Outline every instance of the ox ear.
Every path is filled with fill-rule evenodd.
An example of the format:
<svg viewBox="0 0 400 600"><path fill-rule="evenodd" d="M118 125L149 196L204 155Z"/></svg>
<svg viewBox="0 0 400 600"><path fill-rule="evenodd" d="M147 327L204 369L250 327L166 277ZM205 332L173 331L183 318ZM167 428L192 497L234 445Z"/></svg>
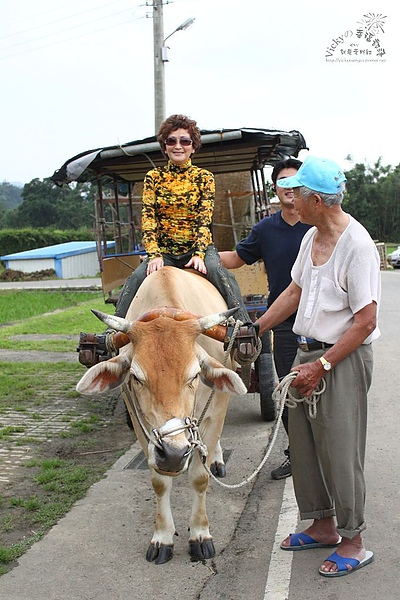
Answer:
<svg viewBox="0 0 400 600"><path fill-rule="evenodd" d="M209 387L216 388L222 392L239 395L243 395L247 393L247 389L237 373L225 367L219 362L206 353L202 348L198 355L199 362L201 367L201 377L204 383Z"/></svg>
<svg viewBox="0 0 400 600"><path fill-rule="evenodd" d="M93 395L107 392L123 384L130 371L131 361L124 355L119 355L106 361L100 362L89 369L77 384L76 390L83 395Z"/></svg>

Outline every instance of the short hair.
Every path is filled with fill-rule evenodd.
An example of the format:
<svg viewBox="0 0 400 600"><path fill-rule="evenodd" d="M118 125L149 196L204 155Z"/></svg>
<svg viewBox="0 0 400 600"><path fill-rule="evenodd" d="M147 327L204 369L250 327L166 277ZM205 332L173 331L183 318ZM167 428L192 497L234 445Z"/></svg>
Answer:
<svg viewBox="0 0 400 600"><path fill-rule="evenodd" d="M271 179L275 187L279 174L283 169L288 168L293 168L297 170L302 166L302 162L300 160L292 158L287 158L289 159L282 160L276 163L271 174Z"/></svg>
<svg viewBox="0 0 400 600"><path fill-rule="evenodd" d="M201 135L200 130L197 125L196 121L184 115L178 114L174 114L164 120L160 127L157 137L159 143L162 151L165 155L166 140L172 132L178 129L184 129L188 130L192 142L193 150L196 151L201 147Z"/></svg>
<svg viewBox="0 0 400 600"><path fill-rule="evenodd" d="M345 189L345 185L344 181L341 185L342 187L341 191L334 194L328 194L313 190L305 186L301 186L298 188L300 193L304 198L308 198L316 194L318 194L321 198L323 203L328 207L341 204L343 200Z"/></svg>

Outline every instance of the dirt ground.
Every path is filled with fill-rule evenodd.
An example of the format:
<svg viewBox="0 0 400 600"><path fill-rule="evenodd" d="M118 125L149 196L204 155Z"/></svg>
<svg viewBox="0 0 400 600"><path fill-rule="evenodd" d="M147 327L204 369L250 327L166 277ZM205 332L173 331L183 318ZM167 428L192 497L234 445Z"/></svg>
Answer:
<svg viewBox="0 0 400 600"><path fill-rule="evenodd" d="M49 502L55 503L57 499L34 479L41 471L42 462L60 459L75 467L83 467L87 475L85 483L89 487L96 481L103 477L105 473L136 439L134 432L128 425L125 407L121 396L117 394L96 398L96 402L87 398L79 398L79 403L70 392L74 389L76 382L71 380L70 390L57 394L41 412L36 410L34 415L29 413L18 414L11 411L0 415L0 425L17 425L24 419L25 433L23 438L18 438L18 434L4 439L0 437L0 547L8 548L12 545L31 539L36 535L43 532L43 526L35 521L35 512L30 513L22 507L23 502L34 500L35 505L45 506ZM60 353L27 352L19 353L2 350L0 354L0 361L39 361L60 362ZM87 430L73 426L86 421L91 423ZM77 357L69 354L67 360L77 361Z"/></svg>

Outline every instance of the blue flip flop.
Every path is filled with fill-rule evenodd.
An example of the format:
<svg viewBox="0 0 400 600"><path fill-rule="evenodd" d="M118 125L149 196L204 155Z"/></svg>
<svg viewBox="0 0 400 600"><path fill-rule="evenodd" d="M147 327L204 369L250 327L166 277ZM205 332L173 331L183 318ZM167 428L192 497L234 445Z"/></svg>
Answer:
<svg viewBox="0 0 400 600"><path fill-rule="evenodd" d="M367 551L364 559L360 561L356 559L343 557L337 554L337 552L332 553L325 561L333 562L337 564L338 570L337 572L326 572L320 569L319 568L319 572L322 576L327 577L338 577L350 574L363 567L369 564L373 561L374 557L373 552Z"/></svg>
<svg viewBox="0 0 400 600"><path fill-rule="evenodd" d="M322 548L330 548L335 547L339 545L341 541L341 536L337 542L333 544L329 544L318 542L310 536L303 532L299 532L301 533L290 534L290 546L288 547L280 545L280 549L287 551L298 551L311 549Z"/></svg>

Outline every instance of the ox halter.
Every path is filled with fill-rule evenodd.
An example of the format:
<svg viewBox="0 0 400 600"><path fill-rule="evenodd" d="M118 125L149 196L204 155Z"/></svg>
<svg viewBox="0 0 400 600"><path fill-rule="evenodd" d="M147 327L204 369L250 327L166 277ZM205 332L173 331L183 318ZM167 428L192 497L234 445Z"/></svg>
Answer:
<svg viewBox="0 0 400 600"><path fill-rule="evenodd" d="M184 420L179 418L173 418L168 421L158 429L153 429L152 432L156 441L156 444L159 448L164 437L168 437L182 433L186 430L188 433L188 440L191 446L188 455L193 452L194 448L198 448L203 464L206 460L208 452L206 445L201 440L199 432L199 425L197 419L188 417L187 416Z"/></svg>
<svg viewBox="0 0 400 600"><path fill-rule="evenodd" d="M146 419L138 403L129 381L122 385L122 393L126 406L131 408L138 423L147 442L152 442L158 449L162 450L162 442L163 438L180 434L187 430L190 447L188 454L191 454L196 447L199 451L203 463L205 466L208 453L206 445L202 441L200 435L199 428L215 394L215 390L212 390L210 395L198 420L194 417L196 409L196 400L193 407L192 416L188 416L183 419L175 417L169 420L160 427L151 429L151 434L145 424ZM234 322L233 332L227 348L225 351L222 363L225 366L231 350L240 325L242 325L241 321L234 321L230 315L238 309L234 308L226 312L228 324ZM184 320L188 316L185 314L181 315L182 312L174 309L165 309L171 317L177 320ZM157 309L145 315L140 320L151 320L165 313ZM217 328L213 326L214 331ZM196 315L189 315L192 317Z"/></svg>
<svg viewBox="0 0 400 600"><path fill-rule="evenodd" d="M202 462L205 463L208 453L206 445L201 441L199 430L199 426L212 399L214 392L212 392L199 419L187 416L185 419L175 417L167 421L160 427L149 430L145 423L147 421L137 401L129 382L122 385L122 392L126 406L131 408L136 419L147 442L151 442L161 451L163 438L175 436L187 430L190 447L189 453L191 454L196 447L202 458ZM195 413L196 405L193 406L193 414Z"/></svg>

